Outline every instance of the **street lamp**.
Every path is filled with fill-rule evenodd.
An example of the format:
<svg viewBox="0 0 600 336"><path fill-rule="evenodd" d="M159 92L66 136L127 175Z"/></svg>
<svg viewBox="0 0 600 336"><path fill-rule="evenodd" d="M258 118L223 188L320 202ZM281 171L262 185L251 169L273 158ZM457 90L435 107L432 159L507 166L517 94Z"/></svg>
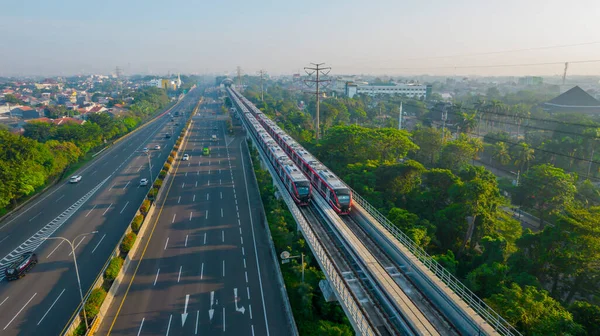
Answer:
<svg viewBox="0 0 600 336"><path fill-rule="evenodd" d="M280 256L282 260L282 264L288 263L291 260L289 259L301 258L302 268L302 282L304 283L305 264L304 263L304 254L293 256L290 255L290 252L286 251L283 251L280 255Z"/></svg>
<svg viewBox="0 0 600 336"><path fill-rule="evenodd" d="M67 242L70 245L72 252L74 262L77 278L80 294L82 307L86 329L88 331L89 327L85 310L84 300L82 290L76 257L75 250L74 246L72 242L66 238L57 236L58 237L47 237L43 240L56 239L60 239ZM75 237L73 241L77 240L77 238L82 237L88 235L97 233L99 231L92 231L92 232L81 234Z"/></svg>

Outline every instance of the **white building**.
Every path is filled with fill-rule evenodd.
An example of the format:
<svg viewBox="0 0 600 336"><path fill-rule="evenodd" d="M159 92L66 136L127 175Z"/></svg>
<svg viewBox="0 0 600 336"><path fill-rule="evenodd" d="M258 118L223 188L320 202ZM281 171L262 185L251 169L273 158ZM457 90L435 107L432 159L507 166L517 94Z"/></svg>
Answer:
<svg viewBox="0 0 600 336"><path fill-rule="evenodd" d="M412 98L422 99L426 99L431 91L431 85L407 84L379 84L381 85L357 84L350 82L346 84L346 95L351 98L356 94L366 94L371 96L380 94L401 95L405 95Z"/></svg>
<svg viewBox="0 0 600 336"><path fill-rule="evenodd" d="M149 81L148 85L154 87L162 88L162 83L161 79L153 79Z"/></svg>

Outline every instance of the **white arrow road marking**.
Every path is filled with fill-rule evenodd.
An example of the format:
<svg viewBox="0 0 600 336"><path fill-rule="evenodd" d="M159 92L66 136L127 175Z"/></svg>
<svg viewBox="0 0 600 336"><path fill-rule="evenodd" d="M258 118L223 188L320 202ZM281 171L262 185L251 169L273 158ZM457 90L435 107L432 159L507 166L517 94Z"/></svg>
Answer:
<svg viewBox="0 0 600 336"><path fill-rule="evenodd" d="M235 308L237 312L241 312L243 315L245 311L245 309L242 305L239 309L237 302L238 304L237 288L234 288L234 293L235 301L234 299L235 304Z"/></svg>
<svg viewBox="0 0 600 336"><path fill-rule="evenodd" d="M189 300L189 296L191 295L186 295L185 301L184 312L182 315L182 328L183 326L184 325L188 315L187 310Z"/></svg>
<svg viewBox="0 0 600 336"><path fill-rule="evenodd" d="M211 301L210 305L210 309L208 310L209 316L210 321L212 322L212 319L214 315L213 303L214 301L214 291L211 291L210 297L211 297L210 301Z"/></svg>

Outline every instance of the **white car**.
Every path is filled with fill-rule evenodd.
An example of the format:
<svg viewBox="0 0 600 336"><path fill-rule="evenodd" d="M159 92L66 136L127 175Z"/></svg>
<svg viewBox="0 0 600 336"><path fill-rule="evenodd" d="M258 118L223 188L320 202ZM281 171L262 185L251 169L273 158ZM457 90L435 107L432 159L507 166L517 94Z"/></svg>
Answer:
<svg viewBox="0 0 600 336"><path fill-rule="evenodd" d="M153 148L156 150L160 150L161 149L160 145L157 145Z"/></svg>
<svg viewBox="0 0 600 336"><path fill-rule="evenodd" d="M140 180L140 186L147 186L149 182L148 179L144 178Z"/></svg>
<svg viewBox="0 0 600 336"><path fill-rule="evenodd" d="M147 148L143 148L143 152L146 153L150 152L149 151L149 149Z"/></svg>
<svg viewBox="0 0 600 336"><path fill-rule="evenodd" d="M184 161L188 161L190 157L188 154L184 154L182 160Z"/></svg>
<svg viewBox="0 0 600 336"><path fill-rule="evenodd" d="M83 177L79 175L75 175L70 178L69 183L78 183L82 178Z"/></svg>

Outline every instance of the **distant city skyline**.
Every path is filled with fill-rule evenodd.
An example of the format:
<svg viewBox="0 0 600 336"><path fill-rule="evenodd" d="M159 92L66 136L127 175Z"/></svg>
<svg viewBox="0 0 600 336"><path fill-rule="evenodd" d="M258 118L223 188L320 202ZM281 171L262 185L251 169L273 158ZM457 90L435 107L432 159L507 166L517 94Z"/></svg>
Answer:
<svg viewBox="0 0 600 336"><path fill-rule="evenodd" d="M332 74L415 75L470 75L487 76L562 75L565 62L570 62L568 75L600 75L600 21L596 18L600 10L600 1L582 0L574 4L556 0L512 0L483 2L471 0L415 2L338 0L323 2L314 1L290 2L242 1L194 3L177 1L168 2L153 0L87 2L68 0L57 2L4 2L0 14L0 30L4 33L0 42L0 76L110 74L118 66L127 74L204 73L233 73L238 65L251 76L262 68L274 75L296 73L311 62L325 62L333 68Z"/></svg>

